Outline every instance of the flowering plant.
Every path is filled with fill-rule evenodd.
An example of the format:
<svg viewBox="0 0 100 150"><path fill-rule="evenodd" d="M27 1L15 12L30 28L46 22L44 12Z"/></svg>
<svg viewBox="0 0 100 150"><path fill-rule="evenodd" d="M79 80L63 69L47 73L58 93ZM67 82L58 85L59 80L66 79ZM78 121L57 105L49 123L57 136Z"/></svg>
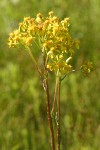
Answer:
<svg viewBox="0 0 100 150"><path fill-rule="evenodd" d="M45 89L46 93L46 98L47 112L48 120L51 136L51 144L52 150L55 150L55 144L53 120L53 116L56 115L57 132L58 146L58 150L60 150L60 93L61 81L70 73L74 71L73 67L70 60L74 58L73 57L76 51L76 49L79 49L79 40L73 40L70 35L69 30L70 21L69 18L65 18L61 20L57 17L54 14L52 10L51 12L49 12L47 17L44 17L41 13L37 14L36 18L32 18L28 17L24 18L23 22L19 23L19 28L11 33L9 37L8 42L9 47L16 47L16 48L22 45L23 45L31 57L34 63L42 81L44 89ZM50 71L54 72L56 77L55 91L54 95L54 99L52 102L49 95L49 90L48 75ZM35 44L39 47L41 55L43 56L43 69L39 66L32 52L32 46ZM86 62L86 63L82 65L80 69L87 75L88 74L93 70L93 63L91 62ZM55 108L57 113L55 115ZM57 106L56 108L54 107Z"/></svg>

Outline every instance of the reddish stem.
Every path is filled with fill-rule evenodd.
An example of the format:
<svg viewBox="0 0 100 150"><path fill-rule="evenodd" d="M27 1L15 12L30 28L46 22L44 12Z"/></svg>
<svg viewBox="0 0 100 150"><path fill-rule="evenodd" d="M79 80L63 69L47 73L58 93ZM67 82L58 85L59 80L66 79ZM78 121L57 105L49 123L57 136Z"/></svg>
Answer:
<svg viewBox="0 0 100 150"><path fill-rule="evenodd" d="M60 150L60 90L61 82L59 77L58 82L58 118L57 127L57 131L58 145L58 150Z"/></svg>
<svg viewBox="0 0 100 150"><path fill-rule="evenodd" d="M53 127L52 120L50 112L50 103L49 90L48 79L46 79L45 83L46 81L45 85L46 83L46 100L47 110L47 114L49 126L50 130L51 138L51 146L52 150L55 150L55 146L54 133Z"/></svg>

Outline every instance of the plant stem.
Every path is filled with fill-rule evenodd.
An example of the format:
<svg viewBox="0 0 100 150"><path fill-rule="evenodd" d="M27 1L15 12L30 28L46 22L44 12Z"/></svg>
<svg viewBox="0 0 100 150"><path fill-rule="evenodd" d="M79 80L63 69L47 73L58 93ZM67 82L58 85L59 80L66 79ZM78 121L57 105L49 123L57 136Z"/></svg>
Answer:
<svg viewBox="0 0 100 150"><path fill-rule="evenodd" d="M52 120L50 112L50 103L49 88L47 74L47 72L46 68L47 58L46 61L44 56L44 71L45 83L46 95L46 99L47 113L48 121L50 130L51 138L51 146L52 150L55 150L55 146L54 133ZM42 73L43 74L38 65L29 47L27 47L28 52L31 58L35 65L38 72L41 78Z"/></svg>
<svg viewBox="0 0 100 150"><path fill-rule="evenodd" d="M45 82L46 86L46 100L47 110L47 114L49 126L50 130L51 138L51 146L52 150L55 150L55 146L54 133L53 127L52 120L50 113L50 103L49 90L48 79L46 78L45 80L46 84Z"/></svg>
<svg viewBox="0 0 100 150"><path fill-rule="evenodd" d="M57 78L56 76L56 81L54 94L54 99L52 108L51 113L53 115L54 110L56 102L57 96L57 87L58 85Z"/></svg>
<svg viewBox="0 0 100 150"><path fill-rule="evenodd" d="M35 65L38 72L40 76L43 74L38 65L31 51L29 47L25 48L27 49L30 56L32 60Z"/></svg>
<svg viewBox="0 0 100 150"><path fill-rule="evenodd" d="M58 145L58 150L60 150L60 88L61 84L60 77L58 77L58 118L57 127L57 131Z"/></svg>

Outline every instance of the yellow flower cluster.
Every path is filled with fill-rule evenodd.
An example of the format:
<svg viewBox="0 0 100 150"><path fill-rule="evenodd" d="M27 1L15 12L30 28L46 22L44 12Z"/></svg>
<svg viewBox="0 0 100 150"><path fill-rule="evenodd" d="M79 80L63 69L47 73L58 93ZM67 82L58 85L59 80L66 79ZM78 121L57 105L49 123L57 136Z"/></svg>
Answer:
<svg viewBox="0 0 100 150"><path fill-rule="evenodd" d="M93 62L87 61L82 65L82 67L81 68L85 76L88 76L91 72L92 70L93 72L94 68Z"/></svg>
<svg viewBox="0 0 100 150"><path fill-rule="evenodd" d="M20 44L21 44L27 47L27 46L31 46L32 44L32 42L35 38L35 26L34 19L29 18L31 17L25 17L23 22L19 24L19 29L16 30L11 33L9 38L9 42L8 43L9 47L15 47L19 45Z"/></svg>
<svg viewBox="0 0 100 150"><path fill-rule="evenodd" d="M23 46L28 47L32 46L33 42L36 40L37 43L40 47L43 53L47 59L47 68L52 71L54 71L53 70L57 72L59 70L61 74L65 74L71 71L72 67L72 66L68 64L69 60L72 59L73 54L74 52L73 48L76 47L78 50L79 46L79 41L77 40L73 40L70 35L68 30L69 24L69 18L65 18L64 20L60 20L59 18L54 15L53 11L50 11L47 17L44 17L41 13L37 14L36 18L25 17L23 22L19 24L19 29L16 30L10 34L9 41L8 43L9 47L15 47L20 44L25 45Z"/></svg>

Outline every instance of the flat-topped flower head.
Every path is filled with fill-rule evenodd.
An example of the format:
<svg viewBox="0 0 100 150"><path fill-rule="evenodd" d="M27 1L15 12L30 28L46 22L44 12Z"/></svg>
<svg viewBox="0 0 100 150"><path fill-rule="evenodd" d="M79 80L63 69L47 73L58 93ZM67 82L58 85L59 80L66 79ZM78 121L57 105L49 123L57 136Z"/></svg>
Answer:
<svg viewBox="0 0 100 150"><path fill-rule="evenodd" d="M10 34L8 42L9 47L15 47L21 45L25 46L25 48L28 47L26 48L30 47L37 42L37 46L38 44L41 49L41 52L44 53L44 54L47 59L47 68L51 70L49 71L55 71L58 69L60 70L62 74L66 72L67 73L72 68L70 64L68 66L69 61L67 62L66 60L71 60L68 58L71 58L72 60L73 55L75 52L74 48L78 49L79 47L79 41L77 40L73 40L70 35L68 28L69 28L70 20L69 18L65 18L62 20L55 16L53 11L50 11L47 17L45 17L40 13L39 12L36 16L36 18L26 17L24 19L19 25L19 28Z"/></svg>

